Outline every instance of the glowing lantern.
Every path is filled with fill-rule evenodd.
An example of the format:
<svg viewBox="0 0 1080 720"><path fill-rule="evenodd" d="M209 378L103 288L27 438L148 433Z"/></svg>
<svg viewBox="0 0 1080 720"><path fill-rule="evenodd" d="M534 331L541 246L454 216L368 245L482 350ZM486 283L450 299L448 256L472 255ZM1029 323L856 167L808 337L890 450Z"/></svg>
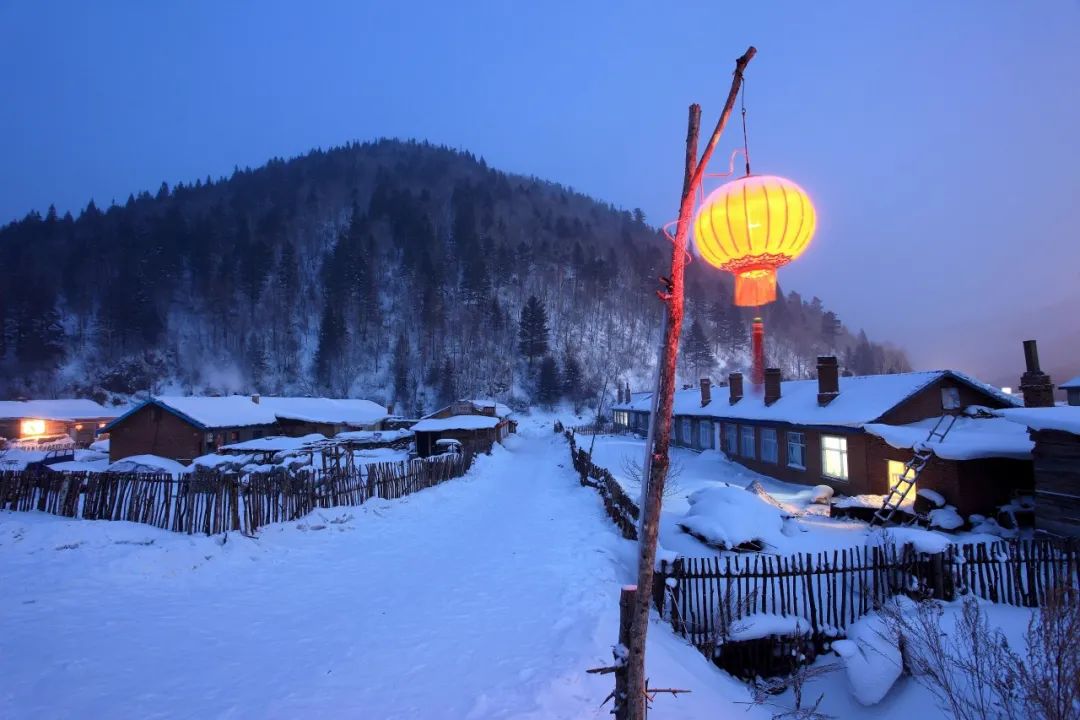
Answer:
<svg viewBox="0 0 1080 720"><path fill-rule="evenodd" d="M749 175L716 188L705 200L694 221L694 239L699 255L712 265L735 275L735 305L752 307L763 305L776 300L776 269L796 259L808 246L815 230L816 218L814 209L806 194L798 185L781 177Z"/></svg>

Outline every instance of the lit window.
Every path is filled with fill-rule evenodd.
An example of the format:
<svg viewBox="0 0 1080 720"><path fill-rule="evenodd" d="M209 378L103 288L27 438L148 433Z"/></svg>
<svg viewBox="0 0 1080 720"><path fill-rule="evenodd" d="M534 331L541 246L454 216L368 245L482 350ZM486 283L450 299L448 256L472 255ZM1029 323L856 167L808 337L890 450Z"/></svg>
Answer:
<svg viewBox="0 0 1080 720"><path fill-rule="evenodd" d="M734 424L728 423L725 424L726 440L726 450L729 456L733 457L737 454L738 446L738 426Z"/></svg>
<svg viewBox="0 0 1080 720"><path fill-rule="evenodd" d="M38 419L25 419L21 421L20 427L21 435L25 437L39 436L45 434L45 421Z"/></svg>
<svg viewBox="0 0 1080 720"><path fill-rule="evenodd" d="M703 420L699 424L699 445L701 449L709 449L713 448L713 424L711 421Z"/></svg>
<svg viewBox="0 0 1080 720"><path fill-rule="evenodd" d="M778 450L777 433L775 429L771 428L761 428L761 459L766 462L774 463L778 463Z"/></svg>
<svg viewBox="0 0 1080 720"><path fill-rule="evenodd" d="M756 458L755 437L754 427L750 426L741 426L741 456L749 458Z"/></svg>
<svg viewBox="0 0 1080 720"><path fill-rule="evenodd" d="M77 431L82 431L83 427L82 423L78 423L74 425L74 429Z"/></svg>
<svg viewBox="0 0 1080 720"><path fill-rule="evenodd" d="M847 441L845 437L823 435L821 439L822 445L822 472L825 477L841 480L848 480L848 468Z"/></svg>
<svg viewBox="0 0 1080 720"><path fill-rule="evenodd" d="M800 469L805 469L805 435L801 432L787 432L787 461L789 467Z"/></svg>
<svg viewBox="0 0 1080 720"><path fill-rule="evenodd" d="M910 489L907 484L897 487L903 477L912 478L914 471L908 468L904 462L892 460L887 460L887 467L890 489L897 488L903 495L902 505L913 504L917 493L917 489L914 482L910 484Z"/></svg>

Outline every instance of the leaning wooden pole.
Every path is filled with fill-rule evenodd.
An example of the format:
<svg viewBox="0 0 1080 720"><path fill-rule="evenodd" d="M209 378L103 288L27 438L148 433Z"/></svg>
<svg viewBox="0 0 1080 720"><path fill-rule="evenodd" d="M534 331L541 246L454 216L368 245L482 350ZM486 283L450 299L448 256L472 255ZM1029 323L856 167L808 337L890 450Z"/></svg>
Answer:
<svg viewBox="0 0 1080 720"><path fill-rule="evenodd" d="M645 653L660 516L664 486L668 469L671 422L675 385L677 353L683 317L684 273L687 254L687 242L696 193L713 152L732 112L743 78L743 72L757 50L752 46L737 60L731 87L723 111L700 159L695 162L700 119L700 106L690 105L684 180L672 252L672 270L665 287L659 294L666 307L664 341L660 354L657 389L650 418L648 462L642 473L644 483L639 538L638 588L629 636L626 677L626 719L631 720L646 720L646 700Z"/></svg>

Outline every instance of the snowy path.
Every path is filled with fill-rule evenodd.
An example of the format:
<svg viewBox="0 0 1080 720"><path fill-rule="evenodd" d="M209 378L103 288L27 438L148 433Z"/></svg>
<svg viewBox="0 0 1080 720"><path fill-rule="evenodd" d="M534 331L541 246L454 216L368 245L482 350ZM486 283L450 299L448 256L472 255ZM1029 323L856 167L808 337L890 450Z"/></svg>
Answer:
<svg viewBox="0 0 1080 720"><path fill-rule="evenodd" d="M607 663L617 622L617 597L633 547L613 532L595 495L557 465L568 460L565 443L537 430L533 436L515 439L510 449L482 459L469 476L397 501L323 511L302 521L268 528L258 540L185 537L127 523L74 522L35 514L0 514L0 717L221 718L557 718L608 717L598 705L610 688L610 676L586 676L584 669ZM650 670L656 680L695 690L693 695L665 701L663 717L745 717L743 690L659 624L651 633Z"/></svg>

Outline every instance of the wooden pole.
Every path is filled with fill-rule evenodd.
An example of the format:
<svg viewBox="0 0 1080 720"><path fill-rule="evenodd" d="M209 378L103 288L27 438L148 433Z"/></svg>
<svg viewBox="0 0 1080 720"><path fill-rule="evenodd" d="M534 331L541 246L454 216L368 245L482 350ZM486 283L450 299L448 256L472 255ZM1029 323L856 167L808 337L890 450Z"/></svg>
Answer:
<svg viewBox="0 0 1080 720"><path fill-rule="evenodd" d="M672 252L672 271L660 296L666 306L664 341L659 360L657 390L654 399L647 444L648 461L643 468L642 506L639 539L638 588L652 588L663 490L669 463L669 447L678 344L683 318L683 284L689 230L696 192L712 154L732 112L746 67L757 52L752 46L737 60L730 90L722 113L700 159L695 162L700 119L700 105L690 105L684 181ZM629 637L626 675L628 698L626 720L646 720L646 702L645 649L650 610L650 592L636 593Z"/></svg>
<svg viewBox="0 0 1080 720"><path fill-rule="evenodd" d="M637 594L637 587L631 585L622 587L620 598L619 646L616 651L617 655L622 656L623 664L615 671L615 682L614 713L616 720L628 720L629 714L627 679L627 666L625 662L625 653L628 646L635 602Z"/></svg>

